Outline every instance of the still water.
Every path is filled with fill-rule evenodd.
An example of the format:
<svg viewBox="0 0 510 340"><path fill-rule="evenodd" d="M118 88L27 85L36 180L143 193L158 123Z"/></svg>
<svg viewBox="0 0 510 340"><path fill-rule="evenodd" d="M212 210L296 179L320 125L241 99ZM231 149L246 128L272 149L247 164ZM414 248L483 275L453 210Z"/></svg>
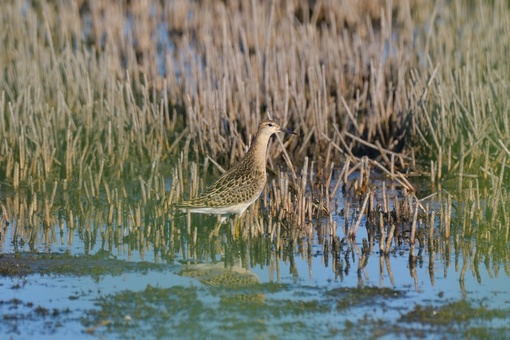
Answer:
<svg viewBox="0 0 510 340"><path fill-rule="evenodd" d="M108 338L212 338L220 336L230 338L345 338L364 337L391 338L459 336L483 337L488 335L509 336L510 302L510 268L508 243L491 245L455 231L455 218L452 223L452 234L447 238L435 233L426 245L393 244L388 255L381 254L377 240L367 245L369 233L364 217L354 238L345 237L345 214L334 213L335 235L324 235L318 231L328 221L313 221L311 232L296 238L292 230L272 238L268 235L236 236L235 221L226 222L216 237L210 231L217 225L214 217L193 217L191 229L197 231L188 235L186 218L165 215L158 218L160 227L146 223L144 228L125 228L108 226L95 215L89 223L70 229L63 218L51 228L41 228L29 243L14 218L4 225L0 246L2 271L0 279L0 332L11 338L90 338L98 336ZM343 209L347 200L339 191L337 212ZM431 202L431 209L441 206L441 202ZM256 209L246 213L261 216ZM352 201L349 209L357 209Z"/></svg>

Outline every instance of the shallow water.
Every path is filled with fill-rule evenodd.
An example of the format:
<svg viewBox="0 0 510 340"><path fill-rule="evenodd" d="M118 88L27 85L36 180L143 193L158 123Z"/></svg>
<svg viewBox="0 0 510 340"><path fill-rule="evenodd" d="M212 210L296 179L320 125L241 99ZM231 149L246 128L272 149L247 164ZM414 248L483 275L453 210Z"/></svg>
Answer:
<svg viewBox="0 0 510 340"><path fill-rule="evenodd" d="M509 336L510 302L510 266L508 244L494 243L491 248L478 239L462 237L452 222L452 235L447 239L440 236L434 237L434 247L412 247L407 243L393 247L388 256L380 255L377 241L368 249L362 241L369 238L364 219L353 241L344 238L344 216L333 214L337 226L336 235L344 241L334 249L329 235L320 239L315 231L312 238L301 237L292 243L292 233L282 235L278 242L266 235L236 238L230 231L232 224L223 225L218 236L208 237L216 222L212 217L193 217L192 222L197 228L196 242L187 233L186 219L163 215L161 230L153 223L137 229L108 226L96 216L91 221L71 230L63 219L52 228L38 230L35 242L22 241L15 219L3 228L1 245L3 274L0 278L0 311L4 321L0 325L0 332L16 338L39 337L57 338L103 336L108 338L215 337L309 338L318 336L337 337L414 337L463 336L482 337L493 334ZM144 233L144 237L129 238L129 231ZM338 202L346 202L339 192ZM314 226L324 225L325 221L317 221ZM147 234L148 227L157 233Z"/></svg>

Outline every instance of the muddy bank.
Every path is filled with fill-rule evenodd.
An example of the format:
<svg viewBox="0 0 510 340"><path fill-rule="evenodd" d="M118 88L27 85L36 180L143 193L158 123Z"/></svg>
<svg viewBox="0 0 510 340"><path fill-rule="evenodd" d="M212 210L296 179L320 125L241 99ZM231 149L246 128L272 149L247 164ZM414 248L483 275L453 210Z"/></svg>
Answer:
<svg viewBox="0 0 510 340"><path fill-rule="evenodd" d="M106 275L120 275L127 272L135 272L146 273L149 271L159 271L168 270L170 266L162 264L157 264L145 262L129 262L115 259L110 256L108 252L101 252L95 255L72 255L69 253L26 253L0 254L1 267L0 265L0 275L21 278L32 274L53 275L88 276L97 278Z"/></svg>

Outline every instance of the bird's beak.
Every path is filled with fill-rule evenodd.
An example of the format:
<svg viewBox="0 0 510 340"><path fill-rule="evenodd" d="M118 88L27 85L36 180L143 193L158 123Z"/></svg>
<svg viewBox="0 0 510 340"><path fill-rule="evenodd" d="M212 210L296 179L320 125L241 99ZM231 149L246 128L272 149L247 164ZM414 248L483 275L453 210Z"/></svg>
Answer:
<svg viewBox="0 0 510 340"><path fill-rule="evenodd" d="M293 131L283 128L280 128L280 131L286 133L286 134L290 134L297 135L297 133Z"/></svg>

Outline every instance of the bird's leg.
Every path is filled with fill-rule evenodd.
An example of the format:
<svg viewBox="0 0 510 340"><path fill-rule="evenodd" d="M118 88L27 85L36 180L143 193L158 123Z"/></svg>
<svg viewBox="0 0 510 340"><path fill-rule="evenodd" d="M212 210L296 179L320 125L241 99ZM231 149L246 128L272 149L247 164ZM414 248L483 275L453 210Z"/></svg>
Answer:
<svg viewBox="0 0 510 340"><path fill-rule="evenodd" d="M233 235L234 239L238 239L241 235L242 223L240 216L236 214L234 217L234 220L232 221L231 228L231 234Z"/></svg>
<svg viewBox="0 0 510 340"><path fill-rule="evenodd" d="M209 238L217 237L219 236L219 232L222 225L222 224L219 220L215 225L214 229L211 232L209 236Z"/></svg>
<svg viewBox="0 0 510 340"><path fill-rule="evenodd" d="M209 236L209 238L216 237L219 235L219 231L226 218L226 217L219 214L217 215L218 219L213 230L211 232Z"/></svg>

